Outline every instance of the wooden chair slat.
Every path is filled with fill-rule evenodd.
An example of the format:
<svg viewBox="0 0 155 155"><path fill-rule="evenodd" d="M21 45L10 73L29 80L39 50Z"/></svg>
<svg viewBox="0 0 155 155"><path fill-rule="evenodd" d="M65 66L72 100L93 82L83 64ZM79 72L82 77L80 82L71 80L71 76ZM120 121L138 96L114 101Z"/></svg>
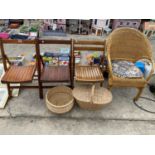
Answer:
<svg viewBox="0 0 155 155"><path fill-rule="evenodd" d="M39 44L63 44L61 45L66 44L72 45L71 44L71 40L50 40L40 39L39 42Z"/></svg>
<svg viewBox="0 0 155 155"><path fill-rule="evenodd" d="M13 39L3 39L2 42L4 44L34 44L38 41L34 40L27 40Z"/></svg>
<svg viewBox="0 0 155 155"><path fill-rule="evenodd" d="M6 72L4 76L3 76L1 81L3 82L1 83L24 83L31 82L33 80L33 76L35 71L36 66L34 65L32 66L11 66Z"/></svg>
<svg viewBox="0 0 155 155"><path fill-rule="evenodd" d="M84 51L89 51L87 50L92 51L104 51L105 48L103 47L87 47L79 46L75 46L74 48L74 52L75 51L81 50L81 52Z"/></svg>
<svg viewBox="0 0 155 155"><path fill-rule="evenodd" d="M104 80L103 76L99 67L98 66L94 66L90 67L91 66L87 67L89 66L80 66L76 67L76 74L75 79L78 81L94 82L100 82Z"/></svg>
<svg viewBox="0 0 155 155"><path fill-rule="evenodd" d="M101 41L102 40L96 40L98 41L94 40L74 40L74 45L104 45L105 44L105 40Z"/></svg>
<svg viewBox="0 0 155 155"><path fill-rule="evenodd" d="M45 67L42 72L41 77L41 81L44 82L69 82L70 80L70 70L68 66L48 66L50 67Z"/></svg>

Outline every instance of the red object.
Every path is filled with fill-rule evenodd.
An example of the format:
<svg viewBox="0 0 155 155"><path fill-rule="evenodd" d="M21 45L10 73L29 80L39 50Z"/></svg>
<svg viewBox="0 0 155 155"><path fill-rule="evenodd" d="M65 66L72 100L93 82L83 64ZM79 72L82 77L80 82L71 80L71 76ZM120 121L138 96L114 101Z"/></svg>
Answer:
<svg viewBox="0 0 155 155"><path fill-rule="evenodd" d="M0 33L0 38L4 39L8 39L9 38L9 34L4 32L2 33Z"/></svg>

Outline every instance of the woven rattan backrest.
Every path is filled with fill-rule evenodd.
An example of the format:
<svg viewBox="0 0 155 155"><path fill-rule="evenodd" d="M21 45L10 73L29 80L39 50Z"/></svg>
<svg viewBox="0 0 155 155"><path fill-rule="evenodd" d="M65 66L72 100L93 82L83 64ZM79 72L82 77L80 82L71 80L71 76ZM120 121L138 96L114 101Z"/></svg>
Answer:
<svg viewBox="0 0 155 155"><path fill-rule="evenodd" d="M135 61L139 59L146 58L151 59L152 57L152 50L151 45L148 39L139 31L135 29L129 28L117 28L119 29L114 30L108 37L106 41L106 50L110 56L112 60L116 59L120 59L131 60Z"/></svg>

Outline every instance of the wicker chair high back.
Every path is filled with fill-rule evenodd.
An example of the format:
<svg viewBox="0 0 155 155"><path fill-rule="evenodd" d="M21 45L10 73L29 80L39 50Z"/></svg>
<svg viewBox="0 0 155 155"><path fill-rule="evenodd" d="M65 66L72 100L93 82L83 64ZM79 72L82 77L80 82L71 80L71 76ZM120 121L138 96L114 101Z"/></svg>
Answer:
<svg viewBox="0 0 155 155"><path fill-rule="evenodd" d="M81 65L77 65L76 67L74 62L75 74L75 80L79 82L86 82L97 83L95 82L101 83L101 86L104 79L103 76L102 71L99 66L97 66L91 65L93 66L87 65L88 66L84 65L85 66ZM104 53L105 45L105 41L101 41L85 40L74 40L73 43L73 51L79 51L83 52L88 51L100 51Z"/></svg>
<svg viewBox="0 0 155 155"><path fill-rule="evenodd" d="M38 61L38 66L39 84L39 90L40 98L43 98L43 88L47 88L52 87L54 86L50 86L44 85L43 87L43 83L62 83L67 82L72 88L73 84L73 62L72 43L72 39L68 40L46 40L40 39L39 41L38 39L38 44L36 56ZM53 45L68 45L70 49L70 59L69 66L45 66L42 59L40 51L40 47L41 43L43 45L47 45L47 44L52 46Z"/></svg>
<svg viewBox="0 0 155 155"><path fill-rule="evenodd" d="M35 40L18 40L6 39L2 39L4 40L0 40L1 51L2 57L5 73L1 80L1 82L6 84L8 89L9 97L13 96L12 95L11 90L14 88L37 88L37 86L30 85L32 86L24 85L16 86L10 84L20 83L20 84L32 82L35 72L36 68L36 64L32 65L22 66L18 66L12 65L8 57L5 52L4 48L4 44L30 44L35 46L35 51L37 48L37 41Z"/></svg>
<svg viewBox="0 0 155 155"><path fill-rule="evenodd" d="M130 87L135 87L139 90L137 94L134 99L134 100L138 100L143 89L147 83L151 76L153 72L153 68L149 75L147 79L141 78L131 79L133 78L122 78L114 76L112 70L112 66L111 61L114 60L126 60L134 62L140 59L141 59L145 58L150 60L153 67L152 51L151 45L148 39L139 31L135 29L129 28L119 28L115 30L108 36L108 37L106 41L106 50L108 62L109 76L109 81L108 79L109 87L110 88L112 88L112 86L121 87L119 86Z"/></svg>
<svg viewBox="0 0 155 155"><path fill-rule="evenodd" d="M117 29L111 33L107 39L106 47L108 52L110 55L111 59L122 59L131 60L135 61L140 59L145 58L149 59L152 58L152 49L150 43L146 37L139 31L135 29L129 28L119 28Z"/></svg>

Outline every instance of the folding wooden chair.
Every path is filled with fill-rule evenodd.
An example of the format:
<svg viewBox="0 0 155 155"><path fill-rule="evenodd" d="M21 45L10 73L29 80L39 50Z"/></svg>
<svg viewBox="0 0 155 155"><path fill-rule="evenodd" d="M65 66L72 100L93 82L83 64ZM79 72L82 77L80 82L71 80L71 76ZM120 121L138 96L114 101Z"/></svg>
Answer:
<svg viewBox="0 0 155 155"><path fill-rule="evenodd" d="M101 86L104 80L102 72L103 71L102 68L101 69L99 65L76 65L75 67L75 57L74 59L75 76L75 80L79 82L86 82L97 83L101 83ZM102 51L104 55L104 49L105 41L101 41L79 40L74 40L73 43L73 51L82 51L80 52L90 51L94 52L95 51ZM102 65L103 67L103 64Z"/></svg>
<svg viewBox="0 0 155 155"><path fill-rule="evenodd" d="M19 84L28 83L32 82L34 74L36 69L36 65L20 66L18 66L12 65L10 61L8 56L6 54L4 48L4 44L34 44L36 49L37 45L37 41L35 40L19 40L3 39L5 40L0 40L1 49L1 53L4 67L5 73L1 80L1 82L7 85L9 96L10 98L12 95L11 90L14 88L38 88L38 86L28 86L24 85L16 86L10 86L10 84L21 83Z"/></svg>
<svg viewBox="0 0 155 155"><path fill-rule="evenodd" d="M36 56L38 60L38 67L39 85L39 90L40 98L43 98L43 88L49 88L54 86L52 86L43 85L43 83L62 83L66 82L69 83L69 86L73 87L73 61L72 44L72 40L38 40L39 44L38 44ZM43 62L43 60L40 53L40 45L42 45L43 44L48 44L65 45L69 45L70 47L70 56L69 65L67 66L45 66Z"/></svg>

